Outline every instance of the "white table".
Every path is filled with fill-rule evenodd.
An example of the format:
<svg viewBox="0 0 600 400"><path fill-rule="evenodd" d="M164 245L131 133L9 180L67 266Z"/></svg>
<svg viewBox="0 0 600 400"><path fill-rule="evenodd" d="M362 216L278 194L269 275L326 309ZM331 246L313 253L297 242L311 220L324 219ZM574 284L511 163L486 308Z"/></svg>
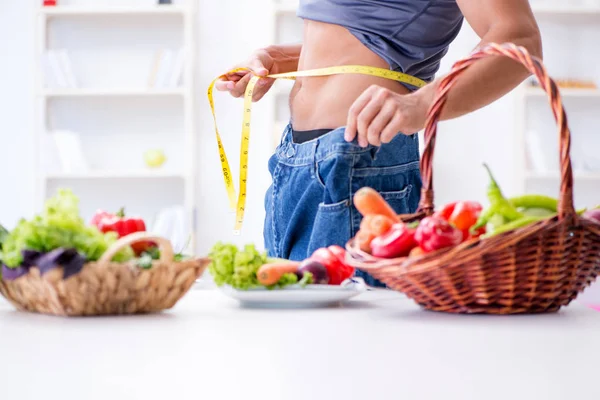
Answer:
<svg viewBox="0 0 600 400"><path fill-rule="evenodd" d="M423 311L402 296L392 292L370 292L362 294L342 308L302 310L268 310L242 309L233 301L215 290L193 290L173 309L165 313L149 316L66 319L16 312L4 301L0 300L0 398L10 400L35 399L145 399L220 399L309 400L321 399L500 400L600 400L600 314L576 303L554 315L505 317L448 315Z"/></svg>

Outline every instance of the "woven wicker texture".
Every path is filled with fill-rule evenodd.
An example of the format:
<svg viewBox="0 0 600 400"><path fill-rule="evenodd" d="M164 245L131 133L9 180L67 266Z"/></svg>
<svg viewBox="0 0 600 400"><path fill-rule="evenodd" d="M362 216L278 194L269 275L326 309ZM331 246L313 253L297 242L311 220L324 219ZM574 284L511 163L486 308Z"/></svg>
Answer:
<svg viewBox="0 0 600 400"><path fill-rule="evenodd" d="M158 312L173 307L203 273L209 263L208 259L197 259L175 262L173 250L169 241L143 232L123 237L107 250L101 259L96 262L87 263L79 273L63 281L63 268L57 268L41 275L38 268L31 268L27 274L13 281L0 281L0 293L19 310L63 316L78 316L132 314ZM123 247L143 240L150 240L158 244L161 255L159 260L154 261L151 269L145 270L131 263L114 263L110 260Z"/></svg>
<svg viewBox="0 0 600 400"><path fill-rule="evenodd" d="M454 313L512 314L554 312L567 305L596 278L600 271L600 224L585 219L577 215L573 203L573 180L570 154L571 138L561 97L556 84L549 76L542 62L528 53L526 49L510 44L490 44L456 63L440 84L436 98L429 112L425 132L425 146L421 164L423 186L420 205L416 214L400 216L406 221L418 220L434 212L434 198L432 162L439 118L448 94L462 72L480 59L492 56L506 56L521 63L539 80L541 88L546 91L559 131L561 177L558 216L516 230L481 240L474 239L451 249L434 252L419 258L378 259L361 251L352 239L348 244L348 262L357 268L368 272L395 290L402 292L426 309Z"/></svg>

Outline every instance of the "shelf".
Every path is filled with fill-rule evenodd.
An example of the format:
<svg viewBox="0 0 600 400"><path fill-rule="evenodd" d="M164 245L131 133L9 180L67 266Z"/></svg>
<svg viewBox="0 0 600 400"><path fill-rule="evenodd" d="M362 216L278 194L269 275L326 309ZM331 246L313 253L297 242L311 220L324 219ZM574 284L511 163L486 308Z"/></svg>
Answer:
<svg viewBox="0 0 600 400"><path fill-rule="evenodd" d="M150 7L99 7L69 6L44 7L39 10L39 14L49 17L62 17L91 16L102 16L125 15L129 16L138 15L182 15L186 12L186 8L181 6L167 5L158 5Z"/></svg>
<svg viewBox="0 0 600 400"><path fill-rule="evenodd" d="M46 180L75 180L98 179L186 179L185 175L173 172L163 171L139 170L141 171L92 171L81 173L53 173L45 176Z"/></svg>
<svg viewBox="0 0 600 400"><path fill-rule="evenodd" d="M275 9L276 13L285 14L287 14L296 13L298 6L298 2L296 1L283 0L275 3Z"/></svg>
<svg viewBox="0 0 600 400"><path fill-rule="evenodd" d="M161 89L141 88L137 89L133 88L116 88L112 89L92 88L88 88L84 89L56 89L44 90L42 93L42 97L52 98L65 97L117 97L130 96L134 97L149 96L183 96L186 91L182 88L167 88Z"/></svg>
<svg viewBox="0 0 600 400"><path fill-rule="evenodd" d="M560 174L557 172L552 173L552 172L541 173L537 172L529 172L524 176L528 180L535 180L539 181L543 180L558 181L560 178ZM573 177L575 181L600 181L600 172L574 172Z"/></svg>
<svg viewBox="0 0 600 400"><path fill-rule="evenodd" d="M570 7L550 6L533 6L532 9L536 16L589 16L591 15L596 16L600 16L600 5L596 6L574 6Z"/></svg>
<svg viewBox="0 0 600 400"><path fill-rule="evenodd" d="M595 97L600 98L600 89L586 89L564 88L559 88L562 97ZM545 97L547 96L546 92L541 89L536 87L526 87L525 92L526 96L533 97Z"/></svg>

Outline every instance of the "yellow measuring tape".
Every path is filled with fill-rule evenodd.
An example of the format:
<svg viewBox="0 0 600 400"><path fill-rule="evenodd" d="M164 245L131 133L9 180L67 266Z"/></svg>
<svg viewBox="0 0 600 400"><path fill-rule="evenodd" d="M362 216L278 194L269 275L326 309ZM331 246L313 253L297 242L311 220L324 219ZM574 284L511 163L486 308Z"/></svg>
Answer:
<svg viewBox="0 0 600 400"><path fill-rule="evenodd" d="M226 75L221 75L212 81L208 89L208 98L213 118L223 175L231 209L236 212L234 234L239 235L243 222L246 202L248 165L248 152L249 146L252 99L256 83L262 78L283 79L289 79L293 80L297 77L314 77L341 74L358 74L374 76L402 82L420 88L427 83L415 77L391 70L380 68L356 65L349 65L277 74L273 74L262 77L253 76L247 86L244 98L244 108L242 126L242 137L240 155L240 167L239 194L236 200L236 194L231 171L223 144L218 130L215 111L213 95L215 83ZM250 71L246 68L238 68L227 73L231 74L242 71Z"/></svg>

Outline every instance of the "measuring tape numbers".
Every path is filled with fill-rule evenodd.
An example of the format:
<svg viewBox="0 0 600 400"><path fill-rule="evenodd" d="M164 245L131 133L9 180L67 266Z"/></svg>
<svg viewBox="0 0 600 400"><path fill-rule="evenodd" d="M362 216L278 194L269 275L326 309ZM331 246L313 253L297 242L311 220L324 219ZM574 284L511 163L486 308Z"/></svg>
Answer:
<svg viewBox="0 0 600 400"><path fill-rule="evenodd" d="M234 234L239 236L243 224L246 202L248 167L248 155L250 132L252 98L256 84L261 78L284 79L293 80L298 77L314 77L341 74L358 74L374 76L402 82L418 88L425 86L426 82L418 78L396 71L380 68L356 65L338 66L294 72L267 75L263 77L253 76L247 85L244 97L244 103L240 157L240 168L239 193L236 199L236 192L230 167L224 147L218 129L213 96L215 83L225 75L219 76L212 81L208 89L208 98L213 118L223 176L228 196L230 208L236 213ZM251 71L246 68L238 68L228 72L227 75L242 71Z"/></svg>

